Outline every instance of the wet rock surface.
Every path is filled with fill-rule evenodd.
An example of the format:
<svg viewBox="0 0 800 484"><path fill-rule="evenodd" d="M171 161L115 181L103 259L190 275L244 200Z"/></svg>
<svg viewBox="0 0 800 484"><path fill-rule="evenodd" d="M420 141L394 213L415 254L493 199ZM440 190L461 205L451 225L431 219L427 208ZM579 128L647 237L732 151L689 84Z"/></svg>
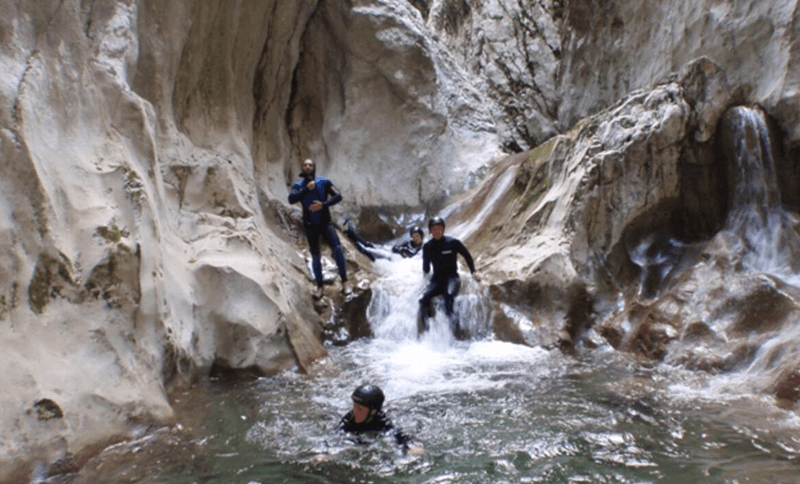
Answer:
<svg viewBox="0 0 800 484"><path fill-rule="evenodd" d="M753 273L753 263L734 238L718 236L735 201L729 162L719 156L719 120L731 104L759 105L769 120L782 199L790 210L798 207L794 165L800 133L796 88L785 79L797 78L796 2L740 2L735 5L623 2L597 8L589 2L446 1L268 2L230 5L219 2L137 2L105 0L88 5L9 1L0 25L2 74L0 112L0 359L3 366L0 433L17 437L0 442L0 475L26 475L36 461L54 462L133 432L133 422L165 423L175 417L167 394L209 373L214 364L269 373L295 366L307 372L326 352L322 338L328 324L348 329L341 342L369 334L361 317L367 293L315 310L298 209L286 205L287 185L295 179L299 160L312 156L345 196L335 215L357 217L365 206L364 229L378 240L395 236L399 223L382 221L384 214L433 211L452 201L447 227L466 241L495 296L496 326L502 337L535 345L578 347L606 343L660 360L715 372L757 365L759 378L746 390L792 396L792 346L778 344L760 360L756 350L776 334L790 331L797 313L794 285L789 279ZM652 263L638 265L633 255L655 233L684 244L673 264L657 262L668 250L643 251ZM30 414L32 402L55 402L62 416L45 406ZM782 213L784 227L797 227L794 215ZM751 251L762 239L741 235Z"/></svg>

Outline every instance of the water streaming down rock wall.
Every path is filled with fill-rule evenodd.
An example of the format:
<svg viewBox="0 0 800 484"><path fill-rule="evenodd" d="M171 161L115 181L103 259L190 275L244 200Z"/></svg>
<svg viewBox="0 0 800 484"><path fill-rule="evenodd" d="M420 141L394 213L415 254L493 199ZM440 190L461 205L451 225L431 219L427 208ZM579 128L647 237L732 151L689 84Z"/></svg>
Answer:
<svg viewBox="0 0 800 484"><path fill-rule="evenodd" d="M800 252L800 239L792 226L792 215L783 208L777 176L775 153L776 139L770 132L764 112L754 107L737 106L728 110L721 120L721 142L730 171L729 179L733 184L725 230L734 236L738 243L746 264L750 270L768 273L791 280L796 280L799 267L796 255Z"/></svg>
<svg viewBox="0 0 800 484"><path fill-rule="evenodd" d="M800 355L796 344L800 329L800 296L795 258L798 252L797 217L790 206L781 203L781 191L792 185L786 178L788 164L782 158L780 135L758 107L734 107L720 116L714 142L714 172L705 175L710 180L719 179L719 187L704 197L705 202L719 204L706 210L718 214L719 227L701 240L681 239L655 227L629 247L626 255L640 270L639 279L631 278L627 284L639 284L637 293L630 292L607 315L599 314L594 330L604 337L593 341L608 341L614 348L698 372L698 378L712 377L713 392L728 391L734 395L772 395L793 405L800 395L799 379ZM696 188L683 177L680 189ZM681 223L691 223L692 219L683 218Z"/></svg>
<svg viewBox="0 0 800 484"><path fill-rule="evenodd" d="M372 285L373 297L367 310L367 315L375 338L396 341L417 339L417 318L420 298L427 282L421 271L421 258L400 259L398 258L378 262L378 269L380 276ZM461 326L471 340L486 338L491 334L489 322L490 303L485 290L463 271L461 275L462 283L460 292L455 301L455 312ZM443 302L440 297L433 300L435 315L430 322L430 329L419 338L438 346L451 346L455 340L444 312Z"/></svg>
<svg viewBox="0 0 800 484"><path fill-rule="evenodd" d="M652 357L661 358L667 363L713 375L708 386L712 395L772 394L780 404L793 405L800 394L799 382L800 352L796 343L800 337L800 292L796 256L800 247L795 215L781 204L780 185L776 168L780 165L778 136L770 127L765 114L759 108L738 106L730 109L722 117L717 131L719 152L728 172L727 214L723 228L710 240L682 247L678 243L669 247L683 249L670 254L669 250L646 251L651 247L640 247L638 265L656 271L666 268L673 271L673 279L656 288L653 299L635 304L626 309L625 323L631 326L620 346Z"/></svg>
<svg viewBox="0 0 800 484"><path fill-rule="evenodd" d="M787 210L781 203L780 184L778 178L777 137L770 128L765 114L760 108L740 106L729 109L721 120L721 142L729 167L733 172L730 177L733 187L726 227L722 234L731 244L733 252L740 254L742 267L746 273L756 274L769 283L746 294L744 300L759 300L749 307L756 309L740 315L738 331L757 341L751 350L752 356L741 374L748 387L754 383L757 390L773 392L780 402L795 401L800 391L797 369L800 365L800 354L796 343L800 337L800 312L798 308L800 280L800 238L797 231L797 215ZM736 387L741 384L741 379L733 378ZM765 333L763 337L758 338L758 333Z"/></svg>

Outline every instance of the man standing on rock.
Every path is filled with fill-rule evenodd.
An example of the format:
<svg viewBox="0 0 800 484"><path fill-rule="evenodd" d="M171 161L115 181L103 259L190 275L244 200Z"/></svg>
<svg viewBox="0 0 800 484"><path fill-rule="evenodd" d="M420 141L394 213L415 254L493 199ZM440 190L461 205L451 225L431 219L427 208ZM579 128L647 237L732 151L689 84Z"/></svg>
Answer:
<svg viewBox="0 0 800 484"><path fill-rule="evenodd" d="M479 281L471 255L461 241L455 238L444 235L445 221L439 216L429 219L429 230L433 238L422 246L423 260L423 270L425 274L429 274L431 265L433 266L433 274L421 299L418 320L418 334L428 330L428 323L427 319L430 315L430 303L433 297L441 295L444 297L445 309L455 336L460 339L462 333L458 319L454 317L454 300L460 289L460 280L457 267L457 255L462 254L475 280Z"/></svg>
<svg viewBox="0 0 800 484"><path fill-rule="evenodd" d="M346 294L351 292L347 279L345 258L342 247L334 226L331 222L329 207L341 201L343 197L336 189L331 181L321 176L316 176L314 160L306 159L302 165L301 179L293 184L288 199L290 204L301 202L303 209L303 223L312 259L312 267L317 287L314 296L317 300L323 296L323 281L319 237L323 237L331 248L342 280L342 292Z"/></svg>

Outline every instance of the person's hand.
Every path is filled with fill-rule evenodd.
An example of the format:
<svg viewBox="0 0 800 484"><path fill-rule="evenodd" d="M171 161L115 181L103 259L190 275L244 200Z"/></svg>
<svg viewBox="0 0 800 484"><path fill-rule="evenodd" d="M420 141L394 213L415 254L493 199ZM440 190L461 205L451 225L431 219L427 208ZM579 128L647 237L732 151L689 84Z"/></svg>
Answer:
<svg viewBox="0 0 800 484"><path fill-rule="evenodd" d="M472 273L472 275L473 279L477 282L481 282L481 277L476 273Z"/></svg>
<svg viewBox="0 0 800 484"><path fill-rule="evenodd" d="M311 180L306 186L309 191L312 190L314 190L316 185L315 182L315 180Z"/></svg>
<svg viewBox="0 0 800 484"><path fill-rule="evenodd" d="M315 200L309 207L310 210L315 212L320 210L323 208L323 204L320 200Z"/></svg>
<svg viewBox="0 0 800 484"><path fill-rule="evenodd" d="M329 462L331 458L331 454L318 454L311 457L308 462L312 467Z"/></svg>
<svg viewBox="0 0 800 484"><path fill-rule="evenodd" d="M408 454L418 456L423 454L424 452L424 447L420 444L412 444L408 446L408 451L407 449Z"/></svg>

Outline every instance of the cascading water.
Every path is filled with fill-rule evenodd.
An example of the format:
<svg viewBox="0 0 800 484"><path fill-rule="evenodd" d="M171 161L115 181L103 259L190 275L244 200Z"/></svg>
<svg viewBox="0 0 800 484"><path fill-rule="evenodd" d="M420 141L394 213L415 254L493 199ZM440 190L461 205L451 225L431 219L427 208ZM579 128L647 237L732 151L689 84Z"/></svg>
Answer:
<svg viewBox="0 0 800 484"><path fill-rule="evenodd" d="M800 475L800 418L756 397L720 395L720 379L666 365L641 365L626 354L604 349L573 357L560 352L495 341L490 328L490 306L484 287L462 272L462 289L455 306L470 339L455 340L440 305L427 333L417 336L418 299L425 283L419 258L375 261L377 273L368 315L374 336L339 347L333 345L312 376L290 371L250 382L214 380L175 396L174 404L183 423L167 429L144 430L139 439L107 449L74 475L37 478L52 484L114 483L215 484L318 483L412 483L416 484L497 483L790 483ZM745 109L734 119L741 158L738 169L745 186L737 188L725 236L741 249L748 270L763 271L766 266L787 279L793 277L792 258L796 238L780 206L773 173L762 173L754 156L772 163L760 117ZM384 408L395 423L425 447L424 455L405 455L391 440L371 435L357 439L334 431L339 419L350 407L350 392L365 381L380 385L388 397ZM654 287L676 267L683 246L668 238L666 242L633 249L632 254L655 275L641 287ZM764 372L777 345L786 353L789 340L778 336L763 345L764 356L755 358L749 371Z"/></svg>
<svg viewBox="0 0 800 484"><path fill-rule="evenodd" d="M454 338L444 311L441 298L434 299L436 316L431 321L429 331L417 337L417 316L419 305L418 301L426 283L421 270L420 258L386 260L380 260L376 263L382 275L372 286L374 296L368 309L368 317L376 339L382 339L398 342L421 339L430 345L444 349L454 344ZM470 334L472 339L480 339L488 335L489 307L488 299L479 286L472 278L462 274L462 287L459 296L456 300L455 309L462 327Z"/></svg>
<svg viewBox="0 0 800 484"><path fill-rule="evenodd" d="M774 154L767 124L762 111L753 108L741 106L731 109L724 119L733 146L728 147L733 159L736 179L725 230L731 234L744 258L744 262L748 270L767 273L797 281L798 269L797 254L800 254L800 239L794 229L788 213L782 208L778 186Z"/></svg>
<svg viewBox="0 0 800 484"><path fill-rule="evenodd" d="M575 359L560 352L495 341L488 327L488 308L482 287L466 275L456 307L473 338L464 342L454 339L441 311L422 338L416 335L417 300L425 282L419 258L376 261L381 277L373 283L374 299L368 311L375 337L332 348L314 375L302 375L292 371L251 382L213 381L176 397L175 405L184 422L172 428L146 432L136 441L112 447L87 464L79 474L45 482L63 484L101 483L221 483L252 484L283 483L413 483L417 484L496 483L686 483L790 482L797 475L800 440L795 434L800 425L773 408L760 406L758 401L718 402L704 393L690 397L696 375L662 367L644 368L619 352L600 351ZM351 391L364 381L380 385L388 397L384 407L392 420L425 447L424 455L405 455L390 438L368 436L357 439L334 431L339 419L349 408Z"/></svg>
<svg viewBox="0 0 800 484"><path fill-rule="evenodd" d="M776 384L800 367L800 351L797 344L800 339L800 320L791 316L791 300L800 289L800 240L793 215L782 206L772 140L764 113L756 108L740 106L730 109L722 119L727 144L724 149L735 171L734 189L725 228L720 235L739 259L743 273L762 277L768 286L775 288L774 292L767 292L765 297L775 294L786 294L788 298L776 297L771 304L760 304L762 311L742 316L754 321L751 326L760 331L752 331L745 336L756 349L748 365L740 371L722 375L709 383L722 392L774 394ZM742 338L723 324L719 324L721 337L728 339ZM784 318L784 322L770 331L770 320L777 317Z"/></svg>

